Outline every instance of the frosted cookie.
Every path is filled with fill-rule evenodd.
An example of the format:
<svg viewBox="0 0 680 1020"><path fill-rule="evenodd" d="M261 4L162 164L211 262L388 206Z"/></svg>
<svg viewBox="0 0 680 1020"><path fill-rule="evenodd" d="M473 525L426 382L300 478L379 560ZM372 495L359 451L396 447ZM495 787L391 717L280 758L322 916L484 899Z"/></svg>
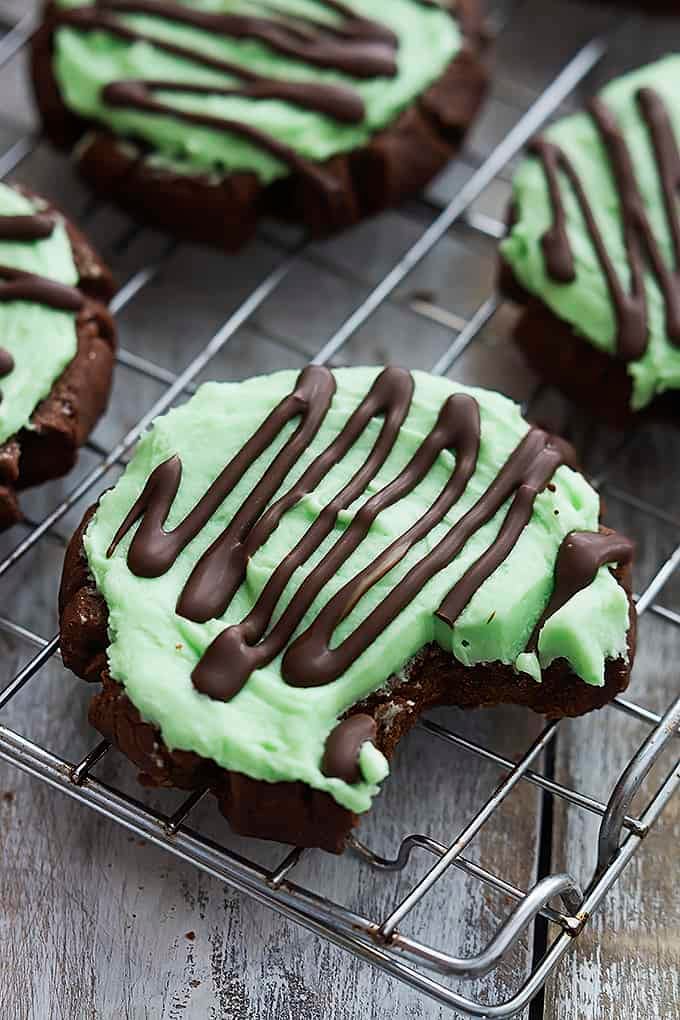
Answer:
<svg viewBox="0 0 680 1020"><path fill-rule="evenodd" d="M240 0L208 0L199 4L176 0L60 0L47 4L43 26L34 40L33 63L36 94L47 132L56 143L76 146L80 168L95 188L120 202L137 216L183 236L234 250L250 237L261 213L300 221L318 235L340 229L419 190L452 158L479 106L486 87L486 74L479 56L483 44L479 0L461 0L453 6L422 0L394 0L377 6L372 0L274 0L262 5Z"/></svg>
<svg viewBox="0 0 680 1020"><path fill-rule="evenodd" d="M106 406L111 383L115 336L113 322L104 304L115 291L110 273L82 235L50 203L26 191L0 184L0 530L22 519L16 490L62 475L73 466L78 451Z"/></svg>
<svg viewBox="0 0 680 1020"><path fill-rule="evenodd" d="M104 682L91 707L90 721L140 767L147 783L212 788L237 832L338 851L378 790L397 742L424 709L440 703L472 707L513 701L552 716L579 714L604 704L628 684L634 644L634 617L630 599L631 543L599 526L599 497L575 468L573 451L565 441L526 424L515 405L500 395L398 367L330 370L315 366L232 384L206 384L187 404L157 420L120 480L87 515L68 551L61 589L61 648L65 663L87 680Z"/></svg>
<svg viewBox="0 0 680 1020"><path fill-rule="evenodd" d="M672 56L613 81L589 104L588 111L559 121L532 144L530 155L515 175L510 233L501 246L506 288L527 305L517 328L516 337L539 374L600 415L620 425L640 413L678 416L680 379L680 219L678 210L680 111L677 99L680 82L680 57Z"/></svg>

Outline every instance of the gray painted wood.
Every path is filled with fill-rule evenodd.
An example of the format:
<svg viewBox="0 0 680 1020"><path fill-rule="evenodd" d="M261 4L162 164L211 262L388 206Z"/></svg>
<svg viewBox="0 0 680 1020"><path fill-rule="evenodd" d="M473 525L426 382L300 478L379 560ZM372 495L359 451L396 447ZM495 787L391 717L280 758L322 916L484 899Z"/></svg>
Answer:
<svg viewBox="0 0 680 1020"><path fill-rule="evenodd" d="M0 768L0 1016L13 1020L141 1018L258 1020L266 1018L442 1018L451 1014L304 931L3 764ZM544 1016L561 1020L618 1016L640 1020L677 1015L680 952L673 866L679 821L676 804L547 991ZM302 366L420 233L425 209L416 203L314 248L205 371L204 378L239 379L264 370ZM292 232L267 224L258 241L236 260L184 245L168 260L160 277L120 315L121 344L173 371L183 368L267 271L279 263ZM452 341L457 317L470 315L493 286L494 245L462 227L451 234L345 348L337 361L353 364L395 360L412 367L431 368ZM463 159L442 175L428 192L433 202L447 200L577 46L613 21L597 4L528 1L496 7L518 8L499 42L494 95ZM404 833L422 831L446 842L455 837L499 780L499 770L415 732L400 750L393 776L361 833L378 852L394 854ZM5 717L10 726L75 760L97 740L85 721L89 691L54 662L12 703ZM475 953L495 931L510 905L456 871L421 904L406 929L452 952ZM645 730L609 711L562 728L557 749L556 776L604 797ZM0 612L48 637L56 630L55 603L63 545L85 508L81 504L0 583ZM526 888L537 878L541 800L534 789L523 784L473 843L468 854L511 881ZM379 876L349 856L338 859L311 853L295 872L295 880L380 919L430 863L420 856L400 877ZM514 312L505 306L456 366L456 378L501 389L520 401L528 397L535 384L506 340ZM668 468L680 452L665 430L645 430L616 467L614 482L665 508L677 506L677 484ZM634 694L643 703L660 709L677 687L675 636L666 624L645 620ZM512 709L497 712L439 713L454 730L517 758L539 731L541 720ZM88 229L123 281L162 250L165 239L145 230L121 250L130 222L115 210L100 208L88 221ZM105 447L116 441L161 393L162 387L120 366L110 411L95 435ZM87 198L66 160L42 146L21 168L20 179L58 198L72 215L82 214ZM662 526L610 499L608 515L638 538L642 560L637 583L642 586L677 542L677 528ZM552 862L588 880L595 832L579 812L556 810ZM601 78L669 46L671 26L657 28L630 18L621 27ZM614 438L571 416L561 401L547 397L540 411L573 434L593 470L605 463ZM13 125L0 125L0 145L30 126L33 117L20 60L0 73L0 97L12 111ZM529 936L490 981L461 987L495 1001L508 997L528 972L534 947ZM243 853L272 866L286 849L231 836L209 802L192 815L191 823ZM87 450L72 476L28 495L27 512L38 520L95 461ZM4 678L12 674L32 653L28 644L0 635ZM107 781L136 792L133 768L113 756L97 772ZM476 204L486 214L501 217L509 189L505 173ZM179 801L179 795L167 791L150 799L169 812ZM14 546L22 530L0 537L0 554ZM665 605L678 608L677 582L664 591Z"/></svg>

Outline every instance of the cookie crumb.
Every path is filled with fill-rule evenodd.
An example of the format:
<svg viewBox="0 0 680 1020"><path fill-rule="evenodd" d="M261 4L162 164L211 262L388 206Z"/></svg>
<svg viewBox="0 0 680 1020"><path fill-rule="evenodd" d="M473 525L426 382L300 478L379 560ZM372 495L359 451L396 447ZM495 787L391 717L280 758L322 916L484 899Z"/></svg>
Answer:
<svg viewBox="0 0 680 1020"><path fill-rule="evenodd" d="M185 938L190 941L194 941L196 936L194 931L190 931L185 934Z"/></svg>
<svg viewBox="0 0 680 1020"><path fill-rule="evenodd" d="M6 803L10 804L14 802L15 797L15 793L11 791L5 791L2 795L2 800Z"/></svg>

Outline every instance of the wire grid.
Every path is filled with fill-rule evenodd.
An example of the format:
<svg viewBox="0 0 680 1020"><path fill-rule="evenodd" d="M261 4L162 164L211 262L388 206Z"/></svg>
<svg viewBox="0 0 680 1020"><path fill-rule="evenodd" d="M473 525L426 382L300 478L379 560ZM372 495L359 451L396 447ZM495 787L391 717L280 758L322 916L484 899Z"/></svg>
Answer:
<svg viewBox="0 0 680 1020"><path fill-rule="evenodd" d="M629 813L634 795L680 726L680 696L660 716L620 696L609 707L648 725L649 733L628 764L606 803L551 779L532 767L555 738L560 722L551 722L516 762L427 718L418 724L431 735L499 767L506 777L452 843L446 845L421 832L404 837L394 859L383 858L352 836L352 851L366 864L382 871L403 871L414 851L423 850L436 859L430 869L385 917L367 918L296 884L290 876L306 851L295 847L275 868L265 869L192 830L186 820L208 791L193 792L172 815L164 814L94 777L91 770L113 749L103 740L78 762L66 759L0 724L0 758L15 765L148 840L267 905L449 1007L476 1017L510 1017L523 1009L541 989L625 867L680 783L680 758L637 817ZM569 874L550 874L525 891L464 856L465 849L516 786L523 781L600 818L597 870L585 892ZM601 59L607 47L604 39L595 39L579 51L402 257L320 349L312 361L321 365L331 360L458 222L492 239L502 237L503 224L471 210L472 204ZM44 536L115 467L123 465L129 451L154 418L195 388L192 382L285 279L305 249L304 243L284 253L278 265L266 275L179 375L130 351L118 350L118 361L133 371L164 385L164 392L110 451L89 442L98 462L54 508L39 521L26 521L27 533L0 563L0 578L5 576ZM404 935L398 926L452 865L517 903L481 954L461 959ZM474 978L491 973L524 932L540 918L557 926L558 933L521 987L510 999L491 1006L452 989L441 977ZM49 640L0 615L0 629L34 645L39 650L0 691L0 710L58 654L58 635ZM449 347L431 371L448 373L498 310L502 299L493 292L460 327ZM637 598L638 615L649 611L676 628L680 623L680 614L656 604L657 597L680 563L680 544ZM159 257L134 274L116 295L111 308L116 313L142 296L178 245L170 241ZM0 68L23 49L36 26L32 13L9 25L0 40ZM39 135L25 135L0 155L0 179L12 173L40 142ZM607 494L652 518L678 523L671 514L611 485ZM447 324L458 317L432 307L427 313ZM606 487L614 458L596 481L601 489ZM528 411L542 386L524 406ZM559 896L561 907L549 905Z"/></svg>

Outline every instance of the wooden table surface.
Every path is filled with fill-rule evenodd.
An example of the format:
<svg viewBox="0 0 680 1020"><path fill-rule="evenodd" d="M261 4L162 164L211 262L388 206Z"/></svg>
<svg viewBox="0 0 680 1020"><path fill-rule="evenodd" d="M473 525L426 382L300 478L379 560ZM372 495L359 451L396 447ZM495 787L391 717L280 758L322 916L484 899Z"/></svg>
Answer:
<svg viewBox="0 0 680 1020"><path fill-rule="evenodd" d="M3 763L0 768L0 1017L4 1020L144 1018L234 1020L360 1018L442 1018L453 1014L23 774ZM300 366L313 354L422 231L434 204L448 200L579 46L601 30L613 31L607 55L569 103L570 109L607 78L680 45L680 21L653 19L585 3L528 0L494 4L496 15L509 15L498 41L493 93L464 158L450 168L420 201L307 251L281 285L211 364L202 378L233 379L276 368ZM680 899L676 882L680 803L676 799L527 1017L557 1020L672 1020L680 1015ZM173 371L185 365L269 268L278 264L290 235L269 223L248 250L234 260L184 244L171 256L157 280L120 315L121 345ZM461 226L448 236L343 350L342 363L396 361L412 367L432 367L450 343L461 317L469 316L494 287L494 243ZM590 470L611 469L607 518L638 541L637 586L641 590L680 540L679 434L646 426L613 462L616 439L548 395L539 413L574 437ZM501 778L497 768L416 731L401 748L392 776L361 833L375 850L393 855L406 832L426 832L448 844ZM525 889L547 868L566 869L586 883L592 875L596 830L594 819L559 802L552 813L534 786L520 785L468 850L471 857ZM561 726L550 767L558 780L605 799L627 760L646 734L645 727L610 710ZM85 722L88 691L54 662L12 702L2 721L74 760L97 738ZM461 955L479 951L507 914L508 902L456 871L428 895L409 921L407 929ZM81 504L0 583L0 613L48 638L56 631L55 601L64 542L85 508ZM339 860L317 853L303 860L294 880L377 916L386 913L430 863L418 855L400 876L378 875L349 855ZM536 385L506 340L513 312L504 306L455 368L455 377L525 399ZM650 613L643 620L632 694L639 703L659 711L677 694L679 633ZM167 239L147 231L130 233L131 223L103 205L88 216L87 227L123 281L162 250ZM438 714L457 731L517 759L542 727L534 716L511 710ZM42 143L13 176L55 198L74 216L82 215L88 199L67 160ZM95 436L108 449L161 393L159 385L120 366L110 412ZM0 72L0 152L35 122L21 56ZM498 1002L516 990L540 946L528 935L489 982L456 986ZM283 849L235 838L207 802L191 822L259 861L276 862ZM38 520L96 460L86 451L74 476L30 495L26 509ZM31 656L31 644L0 633L2 684ZM509 168L476 203L477 210L500 218L508 193ZM133 769L113 755L97 773L110 782L135 790ZM617 498L617 487L663 509L655 518ZM668 608L680 609L680 581L671 579L659 599ZM0 3L0 13L21 15L28 5L20 1ZM24 531L0 539L0 554L12 548ZM152 801L169 809L179 798L166 792Z"/></svg>

